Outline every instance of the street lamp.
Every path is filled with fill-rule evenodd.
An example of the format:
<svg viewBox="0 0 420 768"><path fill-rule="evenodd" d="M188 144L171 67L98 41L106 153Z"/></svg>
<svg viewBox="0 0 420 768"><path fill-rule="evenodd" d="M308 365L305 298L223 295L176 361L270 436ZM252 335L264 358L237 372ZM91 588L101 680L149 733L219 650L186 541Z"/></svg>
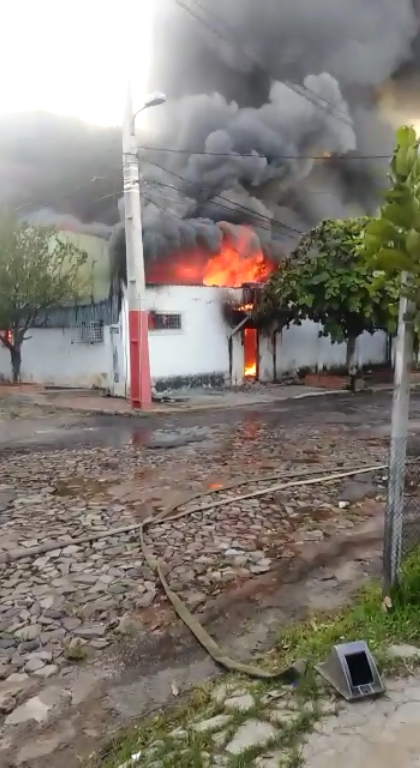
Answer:
<svg viewBox="0 0 420 768"><path fill-rule="evenodd" d="M166 102L166 95L160 92L155 92L148 95L145 100L143 106L135 112L133 116L133 121L137 116L138 114L149 108L163 104Z"/></svg>
<svg viewBox="0 0 420 768"><path fill-rule="evenodd" d="M125 212L126 258L128 307L128 324L130 367L130 400L133 408L146 410L150 408L152 403L149 351L148 324L148 312L145 302L145 275L142 230L140 185L135 128L135 118L141 112L149 108L163 104L167 97L161 93L155 93L148 96L143 105L137 112L133 113L130 83L127 89L123 126L123 168Z"/></svg>

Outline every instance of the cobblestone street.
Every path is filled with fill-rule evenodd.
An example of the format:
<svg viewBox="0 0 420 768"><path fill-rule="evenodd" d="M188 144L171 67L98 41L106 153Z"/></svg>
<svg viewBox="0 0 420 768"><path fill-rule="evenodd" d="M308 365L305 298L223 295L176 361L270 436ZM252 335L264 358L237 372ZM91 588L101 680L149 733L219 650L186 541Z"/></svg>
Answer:
<svg viewBox="0 0 420 768"><path fill-rule="evenodd" d="M386 426L389 421L389 396L353 398L342 394L330 399L323 397L236 411L129 420L115 417L79 417L27 411L22 418L4 408L0 429L0 529L0 711L4 719L4 748L10 746L9 730L37 719L28 704L42 687L71 679L76 664L97 665L101 656L132 636L139 625L159 634L174 619L156 576L144 560L137 530L117 532L177 504L189 514L176 522L153 524L145 537L152 553L162 561L170 587L199 615L210 601L292 561L308 543L319 545L340 533L345 534L382 510L385 486L383 469L336 482L279 489L255 498L235 499L281 482L283 472L298 480L312 470L324 475L347 467L383 464L387 458ZM210 510L200 509L216 499L224 503ZM420 400L413 398L414 417ZM90 541L72 543L82 537Z"/></svg>

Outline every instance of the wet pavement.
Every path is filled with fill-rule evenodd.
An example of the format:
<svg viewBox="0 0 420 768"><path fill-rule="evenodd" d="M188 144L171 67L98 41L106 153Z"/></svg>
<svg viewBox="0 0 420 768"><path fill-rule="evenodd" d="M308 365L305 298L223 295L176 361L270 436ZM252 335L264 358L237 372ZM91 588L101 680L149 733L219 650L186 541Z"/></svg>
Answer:
<svg viewBox="0 0 420 768"><path fill-rule="evenodd" d="M290 400L217 411L186 412L174 415L158 414L127 417L123 416L102 414L81 416L70 412L65 415L61 412L45 414L41 420L35 406L33 410L35 418L25 417L8 419L6 410L0 423L0 451L35 447L57 449L74 446L101 446L118 447L131 444L152 448L166 448L187 446L199 442L213 441L222 426L224 431L241 428L245 439L250 440L258 426L271 427L277 431L293 425L341 425L351 428L379 429L383 435L389 431L392 397L389 392L323 395L295 400ZM410 418L413 422L413 431L419 430L420 421L420 393L413 392L411 400Z"/></svg>

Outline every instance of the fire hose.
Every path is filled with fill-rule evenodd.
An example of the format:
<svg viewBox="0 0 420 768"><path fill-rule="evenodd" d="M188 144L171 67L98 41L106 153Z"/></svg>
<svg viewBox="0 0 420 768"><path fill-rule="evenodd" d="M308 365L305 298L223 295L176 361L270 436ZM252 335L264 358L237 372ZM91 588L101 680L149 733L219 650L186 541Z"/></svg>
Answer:
<svg viewBox="0 0 420 768"><path fill-rule="evenodd" d="M44 543L31 548L19 548L6 553L0 553L0 563L9 563L19 559L42 554L72 545L84 544L125 533L138 531L142 550L145 560L151 570L155 572L168 599L177 615L216 664L228 671L234 671L252 678L263 679L276 679L286 684L291 683L305 673L306 663L303 659L297 660L287 668L275 670L267 670L233 659L225 653L190 611L185 603L170 587L161 564L151 551L145 540L145 533L154 525L175 522L185 517L267 494L291 488L323 483L333 483L345 478L387 469L389 464L370 465L335 468L328 469L329 474L321 474L321 469L313 469L305 471L286 472L263 476L256 476L234 481L221 487L191 494L187 498L175 503L156 515L147 517L143 522L112 529L108 531L74 538L67 537L57 541ZM231 499L220 499L194 510L176 510L196 499L222 492L242 485L298 476L300 479L277 483L266 488L237 496ZM321 565L321 557L316 564Z"/></svg>

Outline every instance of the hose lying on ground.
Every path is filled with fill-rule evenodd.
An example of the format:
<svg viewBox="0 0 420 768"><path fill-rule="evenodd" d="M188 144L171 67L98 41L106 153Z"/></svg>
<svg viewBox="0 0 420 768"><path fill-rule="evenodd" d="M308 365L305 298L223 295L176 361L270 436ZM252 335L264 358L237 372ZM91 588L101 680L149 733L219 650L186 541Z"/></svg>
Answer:
<svg viewBox="0 0 420 768"><path fill-rule="evenodd" d="M151 523L171 522L185 516L221 506L225 506L247 499L267 494L284 487L290 487L315 483L330 482L343 478L388 468L388 464L379 464L370 466L339 468L341 471L337 474L324 476L308 480L302 480L290 483L286 485L281 484L237 497L219 500L198 509L183 511L174 516L172 514L176 509L200 498L218 493L222 493L242 485L267 481L284 477L304 476L321 473L321 469L312 469L304 471L287 472L243 478L226 484L222 487L214 488L190 494L180 501L178 501L156 516L148 518L142 522L111 529L108 531L85 535L74 538L70 537L47 542L28 548L23 547L0 553L0 564L10 563L20 559L36 556L69 546L85 544L138 530L144 527L150 527ZM331 468L323 471L333 472L336 468Z"/></svg>
<svg viewBox="0 0 420 768"><path fill-rule="evenodd" d="M153 555L145 542L144 535L146 530L154 524L172 522L195 512L201 512L221 506L285 489L319 483L334 482L349 476L362 474L387 468L386 464L341 471L325 476L305 479L277 484L268 488L239 496L229 500L217 501L206 505L198 510L184 510L176 514L169 514L167 509L155 516L147 518L139 527L139 532L142 549L145 559L151 569L156 572L167 597L178 616L189 629L197 640L215 662L226 670L237 672L252 678L261 679L275 679L286 684L293 682L303 675L306 669L306 662L302 659L297 660L289 667L279 670L265 670L255 666L243 663L226 655L193 614L189 610L183 600L170 588L160 563ZM171 513L182 504L178 502L171 509ZM249 478L248 483L253 481ZM216 490L227 490L225 488Z"/></svg>
<svg viewBox="0 0 420 768"><path fill-rule="evenodd" d="M208 510L293 487L300 487L313 484L335 482L351 476L387 469L387 464L376 465L329 469L329 474L315 477L307 477L311 475L320 475L321 469L311 469L306 471L286 472L263 476L255 476L237 480L220 487L190 494L185 498L174 503L156 515L149 517L142 522L103 532L75 538L67 538L53 542L49 542L30 548L21 548L0 554L0 563L8 563L24 558L35 556L72 545L79 545L133 531L138 531L145 561L157 575L167 597L179 617L214 661L226 670L237 672L256 679L275 679L286 684L292 683L305 672L306 662L300 659L287 668L279 670L265 670L236 660L226 655L187 607L184 601L170 588L160 563L153 555L145 541L145 532L155 524L173 522L189 515L204 512ZM181 507L196 499L226 491L238 486L259 482L265 482L275 479L295 477L303 475L304 479L281 482L267 488L238 496L231 499L218 499L198 509L175 511Z"/></svg>

